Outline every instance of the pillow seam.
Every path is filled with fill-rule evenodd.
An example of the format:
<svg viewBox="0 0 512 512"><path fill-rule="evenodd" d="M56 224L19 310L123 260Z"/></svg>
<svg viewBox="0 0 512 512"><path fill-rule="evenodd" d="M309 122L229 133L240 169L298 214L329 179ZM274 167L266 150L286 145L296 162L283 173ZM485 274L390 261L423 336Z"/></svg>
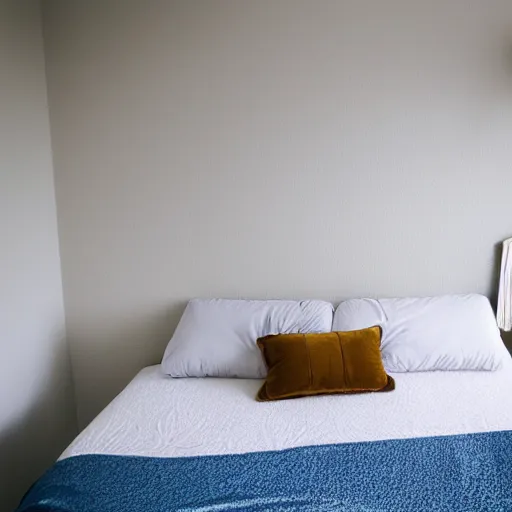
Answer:
<svg viewBox="0 0 512 512"><path fill-rule="evenodd" d="M309 347L306 335L307 334L303 333L303 337L306 348L307 355L308 359L308 363L309 381L308 389L312 392L312 385L313 383L312 374L311 359Z"/></svg>
<svg viewBox="0 0 512 512"><path fill-rule="evenodd" d="M343 377L345 388L348 389L347 376L345 361L344 351L343 351L341 339L339 332L336 332L337 337L338 339L340 350L341 359L343 370Z"/></svg>

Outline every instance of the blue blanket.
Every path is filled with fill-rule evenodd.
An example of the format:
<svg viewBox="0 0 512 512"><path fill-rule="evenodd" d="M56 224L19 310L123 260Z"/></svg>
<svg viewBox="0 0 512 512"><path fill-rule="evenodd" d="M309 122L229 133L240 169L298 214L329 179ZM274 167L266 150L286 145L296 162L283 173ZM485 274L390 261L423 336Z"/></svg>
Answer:
<svg viewBox="0 0 512 512"><path fill-rule="evenodd" d="M58 512L155 512L290 511L355 511L359 512L442 511L512 511L512 431L492 433L295 448L290 450L232 455L179 458L160 458L96 455L76 456L57 463L31 488L20 505L19 512L53 511Z"/></svg>

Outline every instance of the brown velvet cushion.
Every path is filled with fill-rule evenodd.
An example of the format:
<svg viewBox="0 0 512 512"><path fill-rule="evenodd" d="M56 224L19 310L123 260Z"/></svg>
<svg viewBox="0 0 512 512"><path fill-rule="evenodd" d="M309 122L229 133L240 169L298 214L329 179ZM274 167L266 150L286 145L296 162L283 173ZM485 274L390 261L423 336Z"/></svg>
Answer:
<svg viewBox="0 0 512 512"><path fill-rule="evenodd" d="M266 401L322 394L345 393L356 393L374 391L391 391L395 388L394 380L385 373L380 352L381 330L379 326L369 328L347 332L334 332L315 334L287 334L271 335L258 339L257 343L264 357L268 370L268 375L265 383L257 394L257 400Z"/></svg>

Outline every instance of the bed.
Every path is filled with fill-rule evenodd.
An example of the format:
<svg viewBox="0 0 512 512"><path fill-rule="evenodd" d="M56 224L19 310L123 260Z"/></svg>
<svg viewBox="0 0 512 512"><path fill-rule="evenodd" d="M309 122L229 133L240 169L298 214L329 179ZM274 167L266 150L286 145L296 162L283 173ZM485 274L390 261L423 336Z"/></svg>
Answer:
<svg viewBox="0 0 512 512"><path fill-rule="evenodd" d="M269 510L354 511L512 511L512 487L509 483L512 467L512 358L500 370L493 372L437 372L393 374L397 387L393 393L313 397L259 404L254 398L262 381L255 379L173 379L163 374L160 365L143 369L114 401L71 443L57 462L27 493L18 511L103 512L122 510L128 512Z"/></svg>

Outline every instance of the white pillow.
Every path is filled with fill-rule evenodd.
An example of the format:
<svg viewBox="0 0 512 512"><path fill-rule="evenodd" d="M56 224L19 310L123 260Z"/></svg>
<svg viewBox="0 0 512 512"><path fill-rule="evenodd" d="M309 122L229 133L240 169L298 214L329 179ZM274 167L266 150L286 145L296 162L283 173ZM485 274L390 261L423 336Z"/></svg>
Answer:
<svg viewBox="0 0 512 512"><path fill-rule="evenodd" d="M272 300L268 301L209 299L194 299L189 302L163 357L162 366L164 372L174 377L221 377L264 378L267 372L264 362L256 343L257 338L271 334L289 333L330 332L332 323L333 305L322 301L290 301Z"/></svg>
<svg viewBox="0 0 512 512"><path fill-rule="evenodd" d="M349 300L340 304L336 310L333 321L333 331L351 331L377 325L382 326L383 334L381 347L384 365L388 372L410 372L440 370L497 370L505 359L510 357L501 339L494 314L487 298L481 295L471 294L469 295L454 295L425 298L363 299Z"/></svg>

